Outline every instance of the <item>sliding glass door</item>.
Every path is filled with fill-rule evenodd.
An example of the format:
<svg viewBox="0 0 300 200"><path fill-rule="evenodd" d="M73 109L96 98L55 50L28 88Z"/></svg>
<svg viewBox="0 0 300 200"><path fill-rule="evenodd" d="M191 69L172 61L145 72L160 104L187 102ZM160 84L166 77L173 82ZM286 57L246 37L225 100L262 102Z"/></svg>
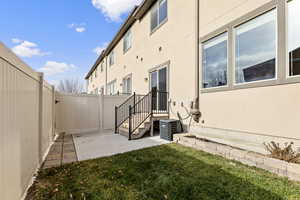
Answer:
<svg viewBox="0 0 300 200"><path fill-rule="evenodd" d="M151 85L150 89L154 92L153 95L153 106L154 110L159 111L167 111L168 99L168 86L167 82L168 78L167 73L167 67L163 67L150 73L150 81L151 79L150 87Z"/></svg>

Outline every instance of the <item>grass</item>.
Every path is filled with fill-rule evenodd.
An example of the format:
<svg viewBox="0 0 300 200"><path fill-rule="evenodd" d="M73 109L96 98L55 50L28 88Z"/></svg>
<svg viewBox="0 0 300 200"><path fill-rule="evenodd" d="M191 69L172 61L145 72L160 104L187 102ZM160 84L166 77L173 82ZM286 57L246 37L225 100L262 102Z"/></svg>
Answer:
<svg viewBox="0 0 300 200"><path fill-rule="evenodd" d="M170 144L136 151L114 156L76 163L57 168L42 170L39 174L35 183L31 188L27 199L42 200L84 199L91 200L104 200L108 199L117 200L164 200L168 199L175 200L187 200L191 199L200 200L225 200L229 199L236 200L295 200L300 199L300 183L290 181L259 169L246 166L237 162L231 161L183 146L175 144Z"/></svg>

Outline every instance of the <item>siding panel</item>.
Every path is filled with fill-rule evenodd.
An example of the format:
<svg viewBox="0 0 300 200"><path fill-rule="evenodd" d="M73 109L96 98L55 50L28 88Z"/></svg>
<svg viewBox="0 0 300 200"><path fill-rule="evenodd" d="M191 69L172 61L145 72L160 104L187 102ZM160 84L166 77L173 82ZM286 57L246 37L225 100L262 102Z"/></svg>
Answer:
<svg viewBox="0 0 300 200"><path fill-rule="evenodd" d="M0 200L17 200L21 198L32 178L39 164L39 133L38 129L39 125L39 89L38 74L31 69L0 42ZM44 106L46 111L44 115L43 131L41 136L43 139L42 154L44 154L51 143L52 137L53 122L52 115L52 91L45 88L44 101Z"/></svg>

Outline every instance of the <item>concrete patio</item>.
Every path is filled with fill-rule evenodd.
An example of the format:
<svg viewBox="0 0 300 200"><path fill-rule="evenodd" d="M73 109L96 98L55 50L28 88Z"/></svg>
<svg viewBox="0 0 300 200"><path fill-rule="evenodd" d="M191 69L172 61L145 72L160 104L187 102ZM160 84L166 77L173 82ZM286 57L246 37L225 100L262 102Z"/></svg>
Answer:
<svg viewBox="0 0 300 200"><path fill-rule="evenodd" d="M169 141L163 140L158 136L145 138L142 139L129 141L128 138L121 135L115 134L110 130L86 134L81 134L73 135L74 142L77 155L79 161L92 159L114 155L136 150L151 147L160 145L170 143Z"/></svg>

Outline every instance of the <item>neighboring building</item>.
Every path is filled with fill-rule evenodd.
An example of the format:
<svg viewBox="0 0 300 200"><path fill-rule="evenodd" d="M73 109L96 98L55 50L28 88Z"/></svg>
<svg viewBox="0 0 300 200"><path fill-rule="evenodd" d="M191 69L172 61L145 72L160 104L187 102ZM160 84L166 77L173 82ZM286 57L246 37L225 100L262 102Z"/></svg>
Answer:
<svg viewBox="0 0 300 200"><path fill-rule="evenodd" d="M188 109L195 96L195 70L196 66L195 61L195 50L197 46L196 25L195 17L196 13L196 1L192 0L187 1L177 0L148 0L143 2L140 6L135 8L124 23L112 41L88 73L85 79L89 80L88 89L88 93L94 93L96 88L105 87L105 94L110 95L135 93L142 95L146 95L153 87L169 93L169 98L176 104L173 110L176 116L176 111L182 111L184 116L187 114L181 104L183 103ZM106 63L104 73L100 73L99 67L101 62ZM97 68L98 76L94 78Z"/></svg>
<svg viewBox="0 0 300 200"><path fill-rule="evenodd" d="M300 0L191 0L187 1L177 0L161 0L155 1L147 0L134 10L106 50L100 60L110 59L100 85L94 80L89 83L96 86L106 85L106 94L137 92L139 94L146 94L152 87L169 92L170 105L172 117L176 117L177 112L184 116L186 108L190 108L194 100L194 106L199 107L201 114L200 122L191 122L190 132L199 133L206 137L238 138L256 143L291 140L300 144L300 135L297 122L300 118L300 107L296 105L300 100L300 56L299 52L300 44L300 12ZM95 71L93 67L86 78L89 79ZM93 92L93 86L89 86L89 92Z"/></svg>
<svg viewBox="0 0 300 200"><path fill-rule="evenodd" d="M106 82L106 63L105 52L103 51L97 60L95 64L90 71L90 72L89 76L86 77L87 83L87 90L89 94L105 94Z"/></svg>

